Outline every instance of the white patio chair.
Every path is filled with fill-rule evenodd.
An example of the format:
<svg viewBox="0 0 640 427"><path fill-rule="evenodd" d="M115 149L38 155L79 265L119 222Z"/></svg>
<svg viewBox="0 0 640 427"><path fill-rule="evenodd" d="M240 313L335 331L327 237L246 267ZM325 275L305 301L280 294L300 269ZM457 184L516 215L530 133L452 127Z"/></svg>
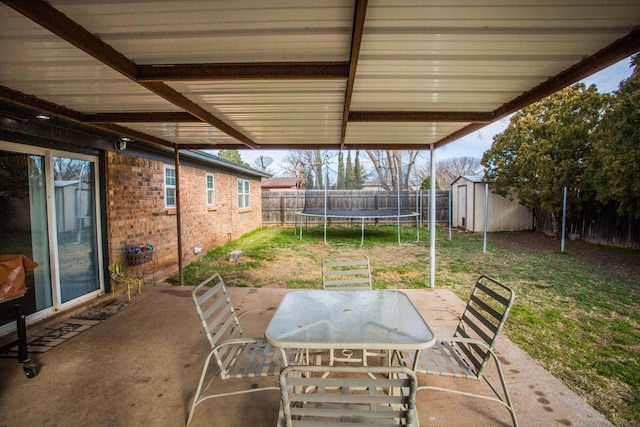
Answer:
<svg viewBox="0 0 640 427"><path fill-rule="evenodd" d="M324 426L336 423L358 426L378 424L404 426L420 426L415 409L417 382L415 374L407 367L379 367L345 366L337 367L292 365L284 369L280 375L281 403L277 427L316 426ZM323 376L326 371L332 374L328 377Z"/></svg>
<svg viewBox="0 0 640 427"><path fill-rule="evenodd" d="M322 269L322 282L324 290L372 290L372 284L369 258L365 255L353 255L355 256L337 257L328 257L323 259L321 263ZM330 360L328 364L332 366L337 362L351 362L362 363L365 367L367 364L367 356L382 356L377 352L368 352L363 349L361 357L355 356L353 350L344 349L342 350L331 350L329 353ZM341 356L336 356L336 352L340 352Z"/></svg>
<svg viewBox="0 0 640 427"><path fill-rule="evenodd" d="M220 393L206 393L216 378L223 380L275 376L279 375L283 363L281 349L273 347L260 338L248 338L244 336L240 323L240 318L249 313L274 310L276 307L261 307L245 311L237 315L233 307L222 278L219 274L215 274L196 286L192 293L192 297L206 334L212 349L206 359L187 422L187 426L191 422L196 406L208 399L267 390L279 390L277 385ZM295 351L287 350L287 360L295 360ZM215 375L209 374L209 369L218 369Z"/></svg>
<svg viewBox="0 0 640 427"><path fill-rule="evenodd" d="M486 276L480 276L474 287L470 298L463 313L460 317L448 310L428 307L420 309L446 311L458 316L459 323L452 337L439 337L433 347L421 351L416 361L414 352L395 352L393 357L397 356L403 365L413 367L416 373L486 381L496 397L435 386L420 386L418 390L438 390L495 401L505 406L509 410L514 426L518 425L514 408L508 390L500 362L493 349L513 303L515 295L512 289ZM502 392L499 392L486 376L486 368L489 360L493 360L501 384Z"/></svg>
<svg viewBox="0 0 640 427"><path fill-rule="evenodd" d="M326 258L322 260L322 279L323 289L328 290L372 290L372 285L369 258L365 255L353 256L339 258L335 257Z"/></svg>

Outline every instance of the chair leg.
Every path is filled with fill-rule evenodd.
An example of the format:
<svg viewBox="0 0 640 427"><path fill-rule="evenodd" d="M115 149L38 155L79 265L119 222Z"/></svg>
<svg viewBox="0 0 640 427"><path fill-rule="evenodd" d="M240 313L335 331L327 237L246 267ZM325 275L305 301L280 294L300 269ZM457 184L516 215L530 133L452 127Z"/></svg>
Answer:
<svg viewBox="0 0 640 427"><path fill-rule="evenodd" d="M196 392L188 417L186 425L188 426L192 419L196 407L200 402L200 394L201 394L208 369L212 357L214 353L210 352L207 358L206 358Z"/></svg>
<svg viewBox="0 0 640 427"><path fill-rule="evenodd" d="M496 369L502 388L502 395L497 391L495 386L484 376L480 376L493 392L496 397L482 395L475 393L466 392L461 390L457 390L434 386L424 386L418 387L418 390L437 390L466 396L479 398L499 403L505 407L509 412L513 422L514 427L518 427L519 426L515 411L507 386L506 380L498 357L492 349L488 349L494 362ZM418 359L418 355L416 355L416 362Z"/></svg>
<svg viewBox="0 0 640 427"><path fill-rule="evenodd" d="M212 366L216 369L218 369L218 373L210 378L208 382L205 384L210 366L212 363L216 362L211 360L215 353L213 349L209 354L205 361L194 399L190 409L186 425L188 426L192 420L197 405L209 399L224 397L228 397L243 394L259 392L270 390L280 390L279 386L264 386L255 388L215 394L205 395L205 393L216 379L221 379L218 366Z"/></svg>

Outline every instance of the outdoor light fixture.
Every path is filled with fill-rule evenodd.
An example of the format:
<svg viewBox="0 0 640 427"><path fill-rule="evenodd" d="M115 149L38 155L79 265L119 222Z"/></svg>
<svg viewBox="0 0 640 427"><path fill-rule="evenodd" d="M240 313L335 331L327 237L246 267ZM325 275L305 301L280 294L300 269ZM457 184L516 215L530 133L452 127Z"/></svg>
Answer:
<svg viewBox="0 0 640 427"><path fill-rule="evenodd" d="M116 150L119 151L125 151L127 148L127 143L132 141L131 139L124 137L116 141L114 145Z"/></svg>
<svg viewBox="0 0 640 427"><path fill-rule="evenodd" d="M50 120L51 118L51 117L44 114L40 114L36 115L36 118L42 120Z"/></svg>

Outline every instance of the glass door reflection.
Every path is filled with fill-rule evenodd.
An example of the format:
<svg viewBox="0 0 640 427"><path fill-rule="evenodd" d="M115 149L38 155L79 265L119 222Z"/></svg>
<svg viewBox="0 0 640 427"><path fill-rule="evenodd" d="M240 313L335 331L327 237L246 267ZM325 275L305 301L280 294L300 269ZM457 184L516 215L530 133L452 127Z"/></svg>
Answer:
<svg viewBox="0 0 640 427"><path fill-rule="evenodd" d="M54 157L55 210L58 257L58 264L61 304L78 297L98 290L100 285L99 279L98 256L95 204L96 197L94 181L95 177L94 164L90 161L72 158Z"/></svg>

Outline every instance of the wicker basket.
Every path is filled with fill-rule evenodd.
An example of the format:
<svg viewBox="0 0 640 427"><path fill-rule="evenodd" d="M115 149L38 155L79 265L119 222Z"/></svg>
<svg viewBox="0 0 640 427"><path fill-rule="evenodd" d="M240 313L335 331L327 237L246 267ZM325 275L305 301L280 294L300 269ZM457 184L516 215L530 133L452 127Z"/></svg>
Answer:
<svg viewBox="0 0 640 427"><path fill-rule="evenodd" d="M130 265L137 265L141 264L146 263L152 260L153 254L153 250L143 251L145 252L133 253L127 253L126 255L127 263Z"/></svg>

